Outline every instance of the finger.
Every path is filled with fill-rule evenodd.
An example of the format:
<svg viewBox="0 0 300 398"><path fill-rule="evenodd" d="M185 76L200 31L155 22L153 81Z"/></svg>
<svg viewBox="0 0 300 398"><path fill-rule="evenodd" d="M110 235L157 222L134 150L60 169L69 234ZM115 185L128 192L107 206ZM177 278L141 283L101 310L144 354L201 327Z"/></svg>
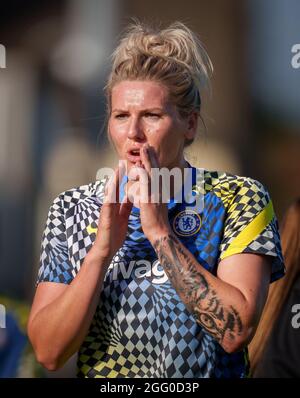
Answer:
<svg viewBox="0 0 300 398"><path fill-rule="evenodd" d="M157 154L156 153L155 149L151 146L148 147L148 152L150 160L151 165L155 168L159 168L160 167Z"/></svg>
<svg viewBox="0 0 300 398"><path fill-rule="evenodd" d="M133 204L126 195L125 195L121 204L119 212L120 217L123 218L128 219L129 216L131 212L133 205Z"/></svg>
<svg viewBox="0 0 300 398"><path fill-rule="evenodd" d="M115 184L116 203L121 204L120 196L121 186L120 186L122 182L124 176L126 172L126 166L124 161L122 159L119 163L116 173Z"/></svg>
<svg viewBox="0 0 300 398"><path fill-rule="evenodd" d="M148 150L149 146L145 145L142 148L141 155L142 155L141 159L145 169L149 175L150 177L151 173L151 168L153 167L151 163L151 159L150 159Z"/></svg>
<svg viewBox="0 0 300 398"><path fill-rule="evenodd" d="M120 159L118 164L119 176L120 181L122 181L123 178L126 174L126 164L125 160Z"/></svg>
<svg viewBox="0 0 300 398"><path fill-rule="evenodd" d="M154 203L160 203L161 201L162 183L162 179L163 177L156 174L156 172L152 169L159 169L160 167L157 154L156 153L153 147L152 147L147 144L145 146L145 160L146 168L148 172L150 176L151 182L151 187L148 188L151 196L151 202ZM152 170L149 172L148 170Z"/></svg>
<svg viewBox="0 0 300 398"><path fill-rule="evenodd" d="M110 178L107 185L106 194L104 199L104 203L111 203L109 204L117 203L120 201L118 200L119 194L119 165L114 171L113 175Z"/></svg>
<svg viewBox="0 0 300 398"><path fill-rule="evenodd" d="M103 203L107 203L108 201L109 194L110 190L110 187L113 181L113 175L112 175L108 178L106 178L105 186L104 191L104 198Z"/></svg>
<svg viewBox="0 0 300 398"><path fill-rule="evenodd" d="M142 162L142 161L139 160L136 164L136 166L140 168L144 168L144 166Z"/></svg>
<svg viewBox="0 0 300 398"><path fill-rule="evenodd" d="M154 161L153 163L153 158L151 157L150 146L147 144L144 151L145 157L144 159L146 167L145 167L148 173L148 184L146 184L146 180L144 185L142 188L142 192L143 202L148 203L156 203L157 201L156 196L157 198L157 193L156 174L154 169L156 166Z"/></svg>
<svg viewBox="0 0 300 398"><path fill-rule="evenodd" d="M128 181L133 182L138 181L139 179L140 168L138 164L139 164L138 162L129 170L128 177Z"/></svg>

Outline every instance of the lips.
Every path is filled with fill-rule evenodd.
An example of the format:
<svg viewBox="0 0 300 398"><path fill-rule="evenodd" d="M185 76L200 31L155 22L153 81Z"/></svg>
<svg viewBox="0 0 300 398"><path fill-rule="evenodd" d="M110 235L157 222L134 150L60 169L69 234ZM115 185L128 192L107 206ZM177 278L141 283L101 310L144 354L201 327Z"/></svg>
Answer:
<svg viewBox="0 0 300 398"><path fill-rule="evenodd" d="M134 163L140 160L141 160L140 153L140 148L131 148L133 149L129 149L126 154L127 155L127 159L131 162L135 162Z"/></svg>

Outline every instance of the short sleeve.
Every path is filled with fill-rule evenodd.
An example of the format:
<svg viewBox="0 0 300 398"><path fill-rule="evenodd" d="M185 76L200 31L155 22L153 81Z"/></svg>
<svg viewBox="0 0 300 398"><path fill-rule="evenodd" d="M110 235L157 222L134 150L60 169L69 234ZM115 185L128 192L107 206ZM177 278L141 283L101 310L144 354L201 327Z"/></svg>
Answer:
<svg viewBox="0 0 300 398"><path fill-rule="evenodd" d="M280 278L285 274L285 270L281 247L278 225L269 193L261 183L250 178L246 178L236 191L229 205L225 222L223 238L220 247L220 260L234 254L243 253L248 253L261 254L271 256L272 262L271 282Z"/></svg>
<svg viewBox="0 0 300 398"><path fill-rule="evenodd" d="M41 282L55 282L69 284L74 277L72 272L73 268L69 258L66 236L66 231L62 201L59 195L53 202L49 210L45 228L42 238L41 248L40 263L37 281L37 284Z"/></svg>

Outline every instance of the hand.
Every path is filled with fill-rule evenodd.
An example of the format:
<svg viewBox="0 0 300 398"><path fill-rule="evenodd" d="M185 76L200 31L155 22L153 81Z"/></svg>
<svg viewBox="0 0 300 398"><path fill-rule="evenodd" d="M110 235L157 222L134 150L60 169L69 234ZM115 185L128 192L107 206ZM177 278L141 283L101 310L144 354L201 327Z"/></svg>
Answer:
<svg viewBox="0 0 300 398"><path fill-rule="evenodd" d="M108 265L115 254L123 244L125 239L128 227L128 220L133 204L128 199L127 194L126 193L123 200L120 204L119 195L119 187L120 175L122 175L124 165L121 163L115 170L115 172L113 176L106 185L105 190L105 195L103 204L101 208L98 226L98 230L96 240L92 250L98 256L103 259L109 260Z"/></svg>
<svg viewBox="0 0 300 398"><path fill-rule="evenodd" d="M143 172L146 173L148 178L139 178L140 198L140 213L142 229L145 235L151 243L159 236L165 235L171 233L171 229L168 218L168 211L167 204L162 202L162 187L160 183L158 195L151 191L151 179L153 176L152 168L160 168L156 154L153 148L146 144L142 147L141 154L141 158L142 164L139 166L144 168ZM155 200L151 201L155 196Z"/></svg>

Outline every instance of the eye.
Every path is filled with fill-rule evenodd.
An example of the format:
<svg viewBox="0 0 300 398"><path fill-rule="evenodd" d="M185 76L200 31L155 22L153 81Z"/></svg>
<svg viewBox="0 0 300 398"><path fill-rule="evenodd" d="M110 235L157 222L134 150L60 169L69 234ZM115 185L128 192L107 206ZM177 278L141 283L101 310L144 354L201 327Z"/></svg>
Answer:
<svg viewBox="0 0 300 398"><path fill-rule="evenodd" d="M146 114L145 112L145 117L152 119L156 119L160 118L160 114L148 112Z"/></svg>
<svg viewBox="0 0 300 398"><path fill-rule="evenodd" d="M123 120L128 117L128 114L123 113L121 114L117 114L116 113L115 118L119 120Z"/></svg>
<svg viewBox="0 0 300 398"><path fill-rule="evenodd" d="M220 331L213 317L208 313L203 313L199 312L197 315L199 320L202 324L210 333L215 335L219 333Z"/></svg>

